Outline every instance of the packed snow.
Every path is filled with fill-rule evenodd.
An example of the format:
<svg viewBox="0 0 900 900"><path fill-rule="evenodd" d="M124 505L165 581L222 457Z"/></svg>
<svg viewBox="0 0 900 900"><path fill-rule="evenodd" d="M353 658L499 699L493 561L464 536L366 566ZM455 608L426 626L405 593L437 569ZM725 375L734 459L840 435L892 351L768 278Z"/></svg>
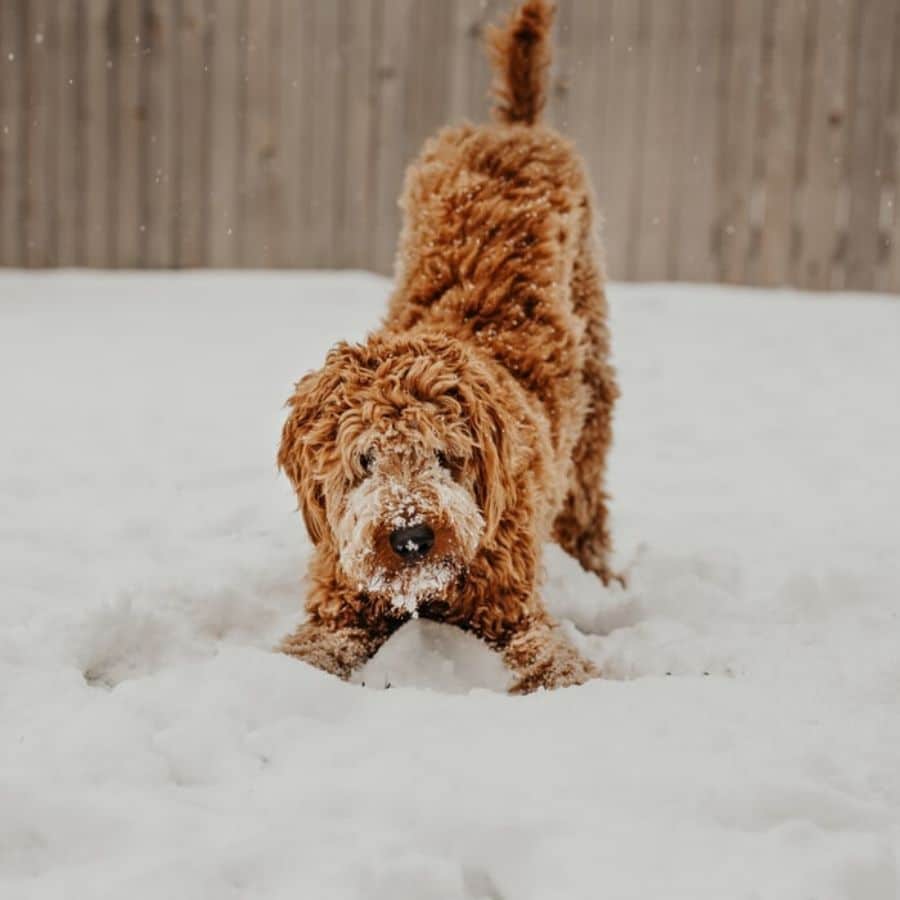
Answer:
<svg viewBox="0 0 900 900"><path fill-rule="evenodd" d="M873 296L818 296L694 286L611 286L613 330L622 390L610 476L619 564L630 573L629 589L604 589L556 548L548 548L544 594L568 633L607 676L583 687L519 698L503 693L508 677L497 657L467 634L426 621L410 622L349 685L270 650L301 617L302 581L310 549L289 485L273 461L291 384L339 338L357 339L378 322L389 282L364 274L5 274L0 277L0 506L0 897L12 899L304 898L352 900L656 900L895 900L900 889L900 300Z"/></svg>

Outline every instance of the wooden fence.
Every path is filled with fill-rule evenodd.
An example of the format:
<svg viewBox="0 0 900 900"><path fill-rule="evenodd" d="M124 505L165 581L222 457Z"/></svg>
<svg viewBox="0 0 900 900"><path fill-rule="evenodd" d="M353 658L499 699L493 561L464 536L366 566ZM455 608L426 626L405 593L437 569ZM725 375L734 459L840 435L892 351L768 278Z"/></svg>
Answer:
<svg viewBox="0 0 900 900"><path fill-rule="evenodd" d="M498 0L0 0L0 264L11 266L179 267L186 266L365 267L389 272L399 222L396 199L404 167L427 134L446 121L486 116L487 67L481 49L482 26L509 5ZM605 220L610 275L629 280L668 279L900 291L900 2L896 0L560 0L549 118L577 140L592 170Z"/></svg>

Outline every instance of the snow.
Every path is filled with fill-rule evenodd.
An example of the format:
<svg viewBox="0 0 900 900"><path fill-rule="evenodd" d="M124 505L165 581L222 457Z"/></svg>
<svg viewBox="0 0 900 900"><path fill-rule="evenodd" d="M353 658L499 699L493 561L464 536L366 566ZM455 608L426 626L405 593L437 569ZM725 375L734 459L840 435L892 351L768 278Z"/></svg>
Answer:
<svg viewBox="0 0 900 900"><path fill-rule="evenodd" d="M433 562L421 562L409 570L391 575L383 570L377 570L366 586L367 592L372 595L387 594L393 607L417 617L420 604L424 598L438 596L459 573L459 566L448 560L440 560ZM413 543L414 549L419 546Z"/></svg>
<svg viewBox="0 0 900 900"><path fill-rule="evenodd" d="M619 560L632 574L628 590L605 590L554 547L548 550L545 595L569 634L608 676L581 688L515 699L502 693L508 678L496 656L468 635L421 620L404 627L349 685L269 650L299 618L302 576L310 549L287 481L276 473L274 456L290 385L338 338L357 339L377 321L389 284L366 274L6 274L0 276L0 505L0 895L4 898L341 898L443 900L722 898L890 900L900 889L900 579L899 304L896 299L661 285L611 287L615 347L623 391L610 477Z"/></svg>

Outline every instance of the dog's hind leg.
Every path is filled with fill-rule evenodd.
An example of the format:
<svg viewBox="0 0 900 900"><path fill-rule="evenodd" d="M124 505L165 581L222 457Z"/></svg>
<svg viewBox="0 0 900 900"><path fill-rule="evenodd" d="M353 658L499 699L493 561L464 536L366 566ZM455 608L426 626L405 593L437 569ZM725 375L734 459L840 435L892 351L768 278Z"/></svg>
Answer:
<svg viewBox="0 0 900 900"><path fill-rule="evenodd" d="M612 412L618 393L614 371L609 362L610 344L607 320L608 310L592 245L593 239L586 228L574 267L571 287L575 314L585 323L585 355L583 378L587 393L588 405L583 427L573 452L573 463L568 494L554 524L554 539L565 551L578 560L584 569L595 573L606 583L623 579L611 571L608 560L611 550L607 508L608 499L604 483L607 454L612 440Z"/></svg>
<svg viewBox="0 0 900 900"><path fill-rule="evenodd" d="M555 541L588 571L596 573L605 584L623 579L610 569L611 537L609 529L607 504L609 499L604 487L605 457L611 436L610 422L612 386L602 382L592 385L593 401L573 455L573 466L569 490L563 507L555 520L553 532Z"/></svg>
<svg viewBox="0 0 900 900"><path fill-rule="evenodd" d="M281 652L306 662L315 667L346 680L360 667L372 657L392 633L390 629L374 629L358 627L335 627L320 621L310 621L301 625L298 629L283 640L279 648Z"/></svg>

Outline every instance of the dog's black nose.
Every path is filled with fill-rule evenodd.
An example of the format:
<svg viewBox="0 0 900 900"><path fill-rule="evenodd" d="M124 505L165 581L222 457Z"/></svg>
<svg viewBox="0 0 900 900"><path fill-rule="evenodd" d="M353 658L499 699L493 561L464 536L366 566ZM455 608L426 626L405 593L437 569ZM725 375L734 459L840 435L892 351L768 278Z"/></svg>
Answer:
<svg viewBox="0 0 900 900"><path fill-rule="evenodd" d="M396 554L406 561L414 561L426 556L434 545L434 531L427 525L423 523L399 529L392 532L389 539L392 548Z"/></svg>

